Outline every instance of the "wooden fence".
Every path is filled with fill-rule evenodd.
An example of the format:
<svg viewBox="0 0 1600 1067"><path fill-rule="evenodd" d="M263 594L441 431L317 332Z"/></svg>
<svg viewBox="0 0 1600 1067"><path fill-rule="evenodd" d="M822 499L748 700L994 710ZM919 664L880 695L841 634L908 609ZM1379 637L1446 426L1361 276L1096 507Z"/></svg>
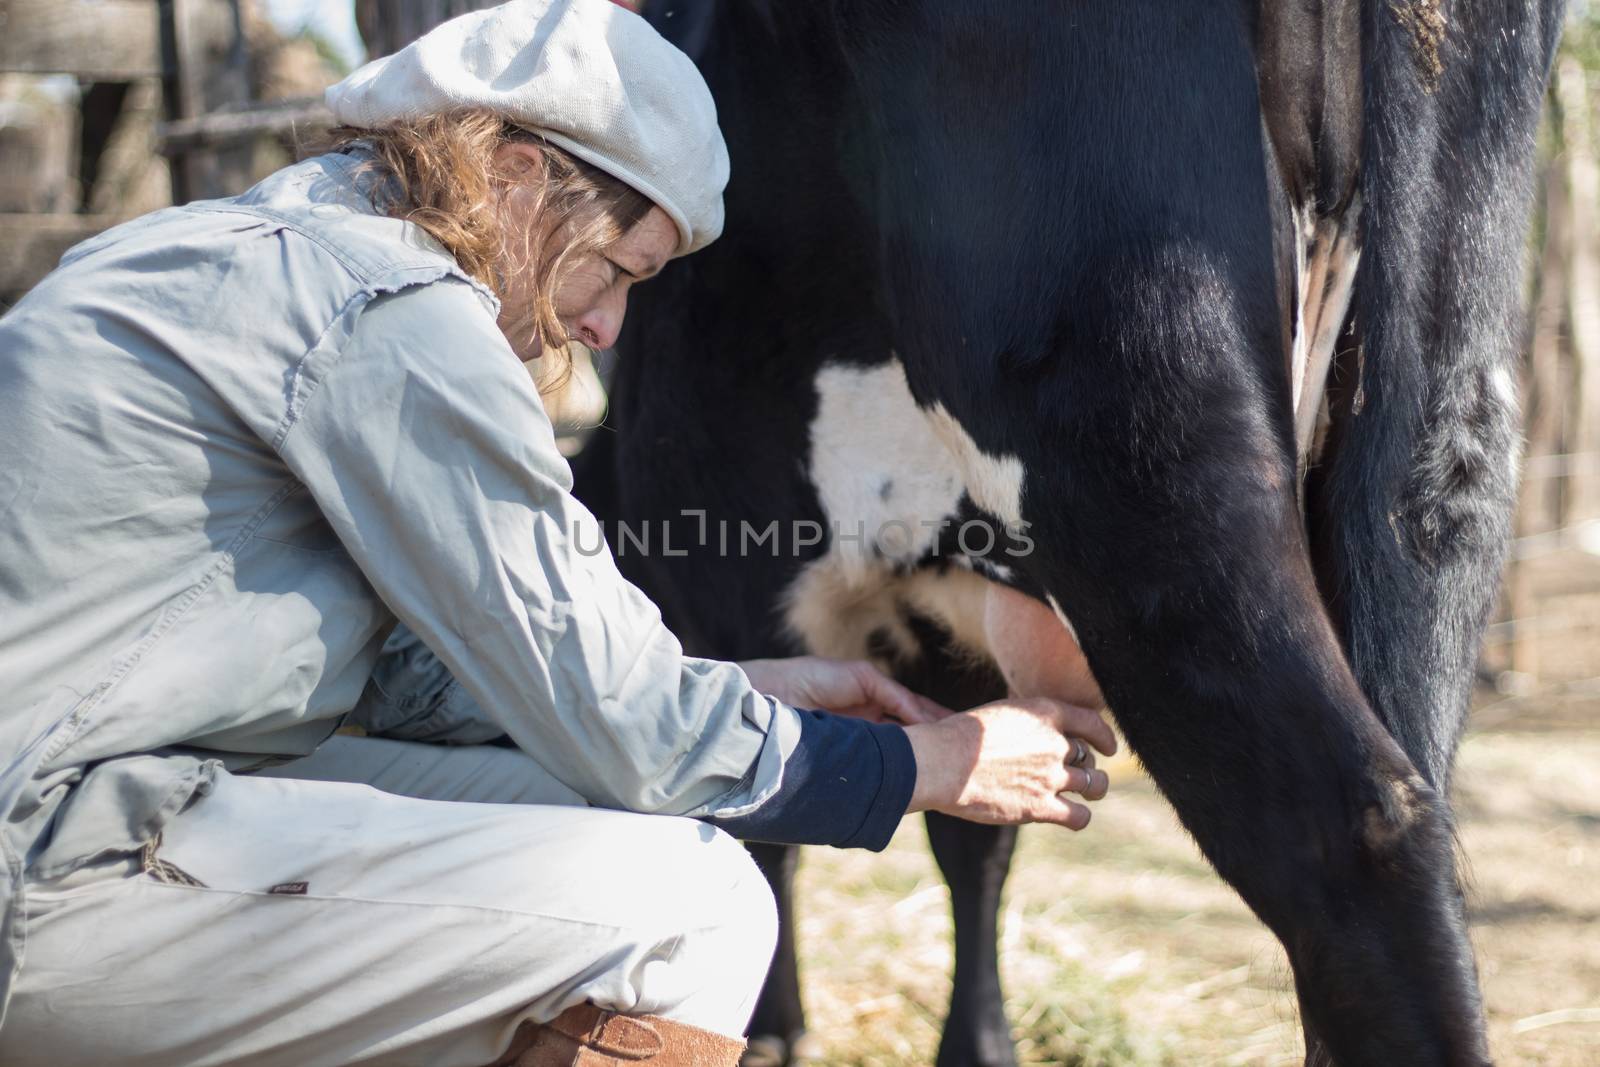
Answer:
<svg viewBox="0 0 1600 1067"><path fill-rule="evenodd" d="M1563 631L1581 623L1547 609L1553 567L1577 574L1600 566L1600 171L1596 158L1596 93L1590 75L1576 59L1567 55L1558 63L1551 90L1539 187L1539 238L1531 265L1529 329L1522 385L1527 443L1523 485L1501 619L1490 629L1488 659L1502 674L1502 689L1518 692L1535 691L1544 679L1540 650ZM1590 664L1594 676L1600 677L1600 647L1595 647Z"/></svg>
<svg viewBox="0 0 1600 1067"><path fill-rule="evenodd" d="M250 154L246 145L201 152L184 149L161 161L160 123L187 118L250 100L249 60L240 3L226 0L3 0L0 4L0 77L25 86L38 83L39 76L61 76L76 89L76 102L45 110L49 117L29 124L24 106L12 108L25 120L0 127L0 154L10 158L0 196L0 300L9 303L47 272L66 248L125 217L171 202L233 192L248 173ZM43 200L29 190L50 189Z"/></svg>

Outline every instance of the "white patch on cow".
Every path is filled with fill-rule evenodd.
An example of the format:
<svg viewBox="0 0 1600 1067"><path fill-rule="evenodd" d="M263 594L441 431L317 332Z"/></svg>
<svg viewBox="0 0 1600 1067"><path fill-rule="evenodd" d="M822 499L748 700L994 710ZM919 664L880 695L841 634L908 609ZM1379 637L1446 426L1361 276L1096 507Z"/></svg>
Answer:
<svg viewBox="0 0 1600 1067"><path fill-rule="evenodd" d="M964 489L956 462L934 433L928 418L913 400L899 360L872 367L826 365L816 376L818 407L812 426L809 474L831 526L830 555L837 555L847 574L862 572L875 563L874 546L884 559L905 564L915 563L930 551L938 535L937 522L955 514Z"/></svg>
<svg viewBox="0 0 1600 1067"><path fill-rule="evenodd" d="M987 591L991 583L979 575L953 571L943 574L930 570L922 570L906 577L901 583L900 594L906 602L920 614L938 621L951 633L955 649L971 656L988 656L990 652L985 636L984 613Z"/></svg>
<svg viewBox="0 0 1600 1067"><path fill-rule="evenodd" d="M806 566L787 591L783 613L788 628L811 654L848 659L871 658L887 671L897 662L914 661L922 651L916 636L907 625L903 609L908 607L943 626L951 635L951 651L977 659L991 658L984 637L984 607L988 580L967 570L898 572L884 565L867 571L832 553Z"/></svg>
<svg viewBox="0 0 1600 1067"><path fill-rule="evenodd" d="M977 505L1007 524L1016 526L1022 523L1021 501L1024 472L1020 459L1014 456L994 455L982 451L959 421L940 404L936 404L926 412L935 432L956 459L968 494Z"/></svg>
<svg viewBox="0 0 1600 1067"><path fill-rule="evenodd" d="M960 554L949 557L957 566L941 569L913 567L934 550L942 522L954 521L964 493L1003 522L1020 522L1021 465L1018 459L985 455L946 410L919 408L912 396L900 361L869 367L834 364L823 367L814 380L819 404L812 424L808 470L830 528L826 555L804 567L787 592L784 613L788 627L814 654L858 658L875 651L903 659L916 657L919 647L905 620L906 609L936 621L951 633L953 647L963 654L985 657L984 604L990 577L1010 577L1009 567Z"/></svg>
<svg viewBox="0 0 1600 1067"><path fill-rule="evenodd" d="M947 567L918 566L936 547L941 523L954 522L964 494L1000 522L1020 525L1023 468L1019 458L985 453L946 408L921 409L911 395L902 365L894 359L875 367L828 365L816 376L817 414L812 425L808 469L831 532L825 554L804 566L786 592L782 612L787 627L812 654L845 658L873 658L886 669L915 660L923 651L910 618L932 619L949 634L948 652L1036 678L1053 678L1049 665L1072 662L1073 656L1056 654L1062 636L1041 606L1011 613L999 648L992 647L993 597L1014 572L985 556L951 555ZM1071 632L1059 605L1050 606ZM1026 607L1026 596L1009 593ZM1043 670L1032 661L1043 653Z"/></svg>
<svg viewBox="0 0 1600 1067"><path fill-rule="evenodd" d="M918 648L916 638L905 626L895 602L892 589L897 575L888 568L866 569L833 552L805 566L787 590L783 607L786 626L811 654L840 658L868 658L875 652L885 652L892 660L914 657ZM875 650L872 638L875 631L881 633L882 643ZM883 667L892 665L875 656Z"/></svg>

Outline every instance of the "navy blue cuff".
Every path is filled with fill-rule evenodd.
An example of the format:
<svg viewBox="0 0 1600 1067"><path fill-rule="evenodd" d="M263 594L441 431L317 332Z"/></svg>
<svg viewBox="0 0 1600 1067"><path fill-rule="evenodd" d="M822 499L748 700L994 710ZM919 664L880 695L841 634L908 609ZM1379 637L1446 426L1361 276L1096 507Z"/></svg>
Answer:
<svg viewBox="0 0 1600 1067"><path fill-rule="evenodd" d="M744 840L781 844L821 844L881 851L888 843L910 802L916 779L915 756L902 726L871 723L821 712L801 710L802 735L784 767L783 779L778 791L750 814L704 820Z"/></svg>

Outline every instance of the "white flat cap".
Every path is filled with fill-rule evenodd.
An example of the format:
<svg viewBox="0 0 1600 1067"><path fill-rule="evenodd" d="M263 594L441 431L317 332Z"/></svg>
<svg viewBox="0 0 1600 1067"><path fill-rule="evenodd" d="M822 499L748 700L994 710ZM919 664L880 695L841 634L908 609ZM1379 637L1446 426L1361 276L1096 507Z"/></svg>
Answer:
<svg viewBox="0 0 1600 1067"><path fill-rule="evenodd" d="M701 249L721 234L729 163L711 95L694 63L641 17L609 0L513 0L445 22L402 50L369 63L327 90L324 98L339 123L368 129L464 107L485 107L538 134L643 193L673 219L680 233L679 255Z"/></svg>

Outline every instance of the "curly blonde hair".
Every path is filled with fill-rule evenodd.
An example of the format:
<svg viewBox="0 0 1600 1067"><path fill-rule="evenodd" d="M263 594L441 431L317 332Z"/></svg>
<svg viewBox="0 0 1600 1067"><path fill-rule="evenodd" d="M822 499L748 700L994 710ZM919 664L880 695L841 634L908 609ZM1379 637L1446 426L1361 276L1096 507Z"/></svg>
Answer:
<svg viewBox="0 0 1600 1067"><path fill-rule="evenodd" d="M332 131L331 151L346 150L359 143L376 155L373 164L393 186L378 206L390 215L416 224L445 246L465 272L487 285L503 302L500 325L514 345L549 356L564 355L570 339L556 311L555 295L576 266L591 255L603 254L651 211L652 201L631 187L486 109L465 109L375 129L340 127ZM501 223L497 207L508 190L520 181L535 181L532 215L540 224L511 234ZM508 142L536 146L544 165L535 179L514 179L497 166L495 153Z"/></svg>

